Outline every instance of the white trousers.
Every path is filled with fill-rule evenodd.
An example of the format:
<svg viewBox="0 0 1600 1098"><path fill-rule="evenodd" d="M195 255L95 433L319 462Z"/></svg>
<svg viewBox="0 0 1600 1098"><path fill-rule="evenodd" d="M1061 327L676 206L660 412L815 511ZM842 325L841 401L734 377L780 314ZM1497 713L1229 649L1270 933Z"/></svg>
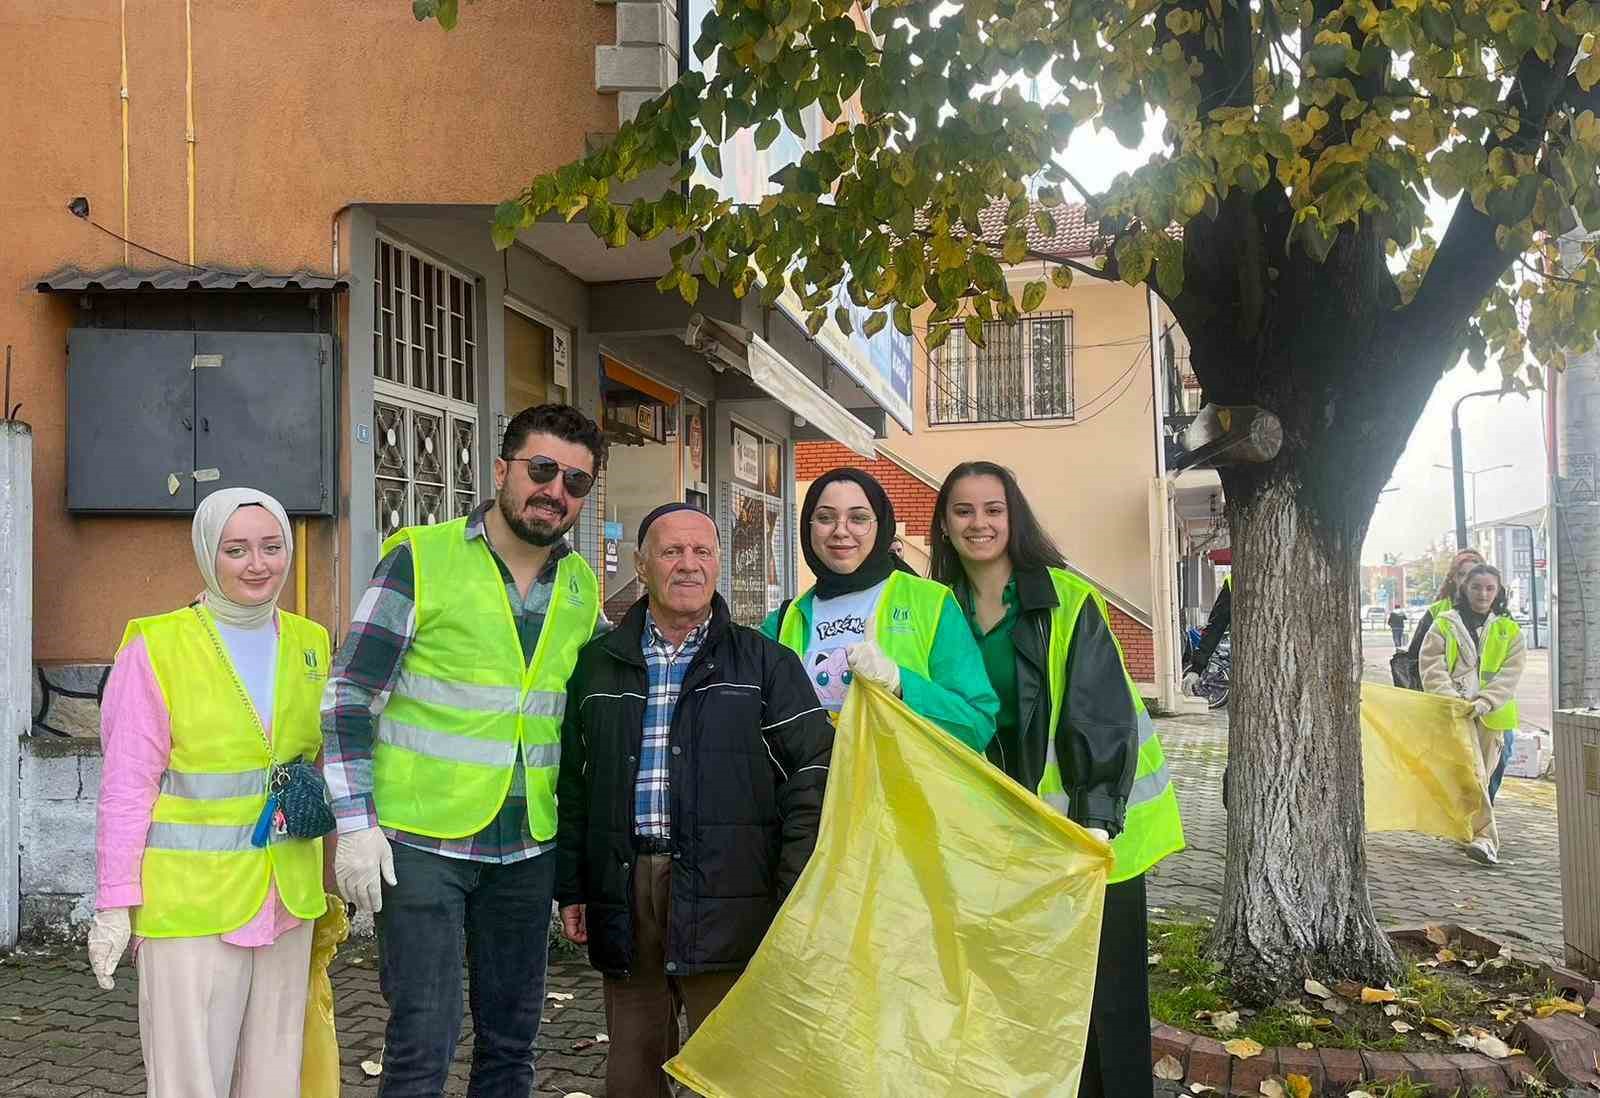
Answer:
<svg viewBox="0 0 1600 1098"><path fill-rule="evenodd" d="M218 936L142 940L137 953L140 1034L149 1094L154 1098L299 1098L300 1080L313 924L308 920L269 946L250 948L226 944Z"/></svg>
<svg viewBox="0 0 1600 1098"><path fill-rule="evenodd" d="M1491 852L1498 855L1498 835L1493 806L1488 793L1488 784L1502 757L1504 732L1486 728L1480 720L1473 721L1477 735L1478 777L1482 799L1473 820L1474 839L1486 842Z"/></svg>

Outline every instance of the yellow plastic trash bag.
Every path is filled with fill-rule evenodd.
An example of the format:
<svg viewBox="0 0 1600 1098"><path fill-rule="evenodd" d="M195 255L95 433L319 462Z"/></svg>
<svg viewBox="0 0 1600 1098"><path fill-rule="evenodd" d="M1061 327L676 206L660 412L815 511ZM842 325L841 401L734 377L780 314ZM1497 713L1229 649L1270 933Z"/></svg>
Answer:
<svg viewBox="0 0 1600 1098"><path fill-rule="evenodd" d="M1474 838L1474 821L1485 799L1479 774L1478 739L1470 703L1364 681L1361 709L1366 825L1368 832L1413 831L1465 842Z"/></svg>
<svg viewBox="0 0 1600 1098"><path fill-rule="evenodd" d="M666 1070L707 1098L1014 1098L1076 1094L1093 989L1110 848L1058 814L942 730L927 723L886 692L860 680L850 689L838 724L817 849L741 979Z"/></svg>
<svg viewBox="0 0 1600 1098"><path fill-rule="evenodd" d="M306 1010L302 1067L301 1098L337 1098L340 1094L340 1065L339 1048L335 1025L333 991L328 969L337 947L348 938L349 926L344 900L329 893L327 912L314 923L311 955L309 991Z"/></svg>

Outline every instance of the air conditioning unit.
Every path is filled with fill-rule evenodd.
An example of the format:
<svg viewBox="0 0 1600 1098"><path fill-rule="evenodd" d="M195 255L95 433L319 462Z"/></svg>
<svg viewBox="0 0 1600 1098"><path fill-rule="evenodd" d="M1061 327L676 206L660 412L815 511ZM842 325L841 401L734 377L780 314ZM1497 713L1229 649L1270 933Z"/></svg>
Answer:
<svg viewBox="0 0 1600 1098"><path fill-rule="evenodd" d="M1556 779L1558 788L1558 824L1566 965L1600 977L1600 709L1557 711L1554 715L1554 746Z"/></svg>

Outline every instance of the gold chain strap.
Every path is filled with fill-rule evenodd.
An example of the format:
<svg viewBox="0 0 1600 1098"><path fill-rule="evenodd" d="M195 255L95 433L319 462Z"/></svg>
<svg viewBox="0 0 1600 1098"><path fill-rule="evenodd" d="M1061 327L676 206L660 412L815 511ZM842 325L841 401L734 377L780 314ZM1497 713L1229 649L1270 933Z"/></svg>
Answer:
<svg viewBox="0 0 1600 1098"><path fill-rule="evenodd" d="M268 785L270 793L277 764L272 741L268 736L254 702L241 680L218 634L205 614L196 605L191 608L201 623L221 663L226 670L246 711L249 715L268 753Z"/></svg>

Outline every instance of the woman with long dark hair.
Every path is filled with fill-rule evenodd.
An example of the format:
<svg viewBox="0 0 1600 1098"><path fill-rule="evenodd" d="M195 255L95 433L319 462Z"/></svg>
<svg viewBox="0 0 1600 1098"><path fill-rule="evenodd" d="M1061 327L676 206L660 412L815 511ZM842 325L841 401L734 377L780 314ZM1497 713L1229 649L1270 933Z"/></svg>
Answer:
<svg viewBox="0 0 1600 1098"><path fill-rule="evenodd" d="M1001 704L997 732L987 754L992 762L1047 803L1112 846L1116 861L1108 883L1080 1098L1151 1096L1145 871L1183 846L1182 825L1159 739L1127 672L1100 592L1071 571L1007 468L984 460L958 465L945 479L936 502L931 532L931 578L951 585L964 610Z"/></svg>
<svg viewBox="0 0 1600 1098"><path fill-rule="evenodd" d="M1519 625L1508 614L1506 590L1497 568L1481 563L1471 569L1458 590L1452 608L1438 615L1423 644L1420 667L1424 691L1471 702L1478 733L1483 799L1475 826L1475 834L1465 851L1471 859L1487 865L1498 864L1498 838L1492 806L1496 772L1503 763L1507 735L1518 726L1518 709L1514 696L1524 669L1526 649Z"/></svg>
<svg viewBox="0 0 1600 1098"><path fill-rule="evenodd" d="M983 669L983 662L954 597L945 586L900 569L890 547L897 531L893 508L886 492L871 475L847 466L826 473L811 484L801 508L801 549L816 579L815 586L767 617L761 631L798 654L824 708L838 714L849 686L857 677L874 681L902 697L908 707L980 752L993 737L997 700Z"/></svg>

